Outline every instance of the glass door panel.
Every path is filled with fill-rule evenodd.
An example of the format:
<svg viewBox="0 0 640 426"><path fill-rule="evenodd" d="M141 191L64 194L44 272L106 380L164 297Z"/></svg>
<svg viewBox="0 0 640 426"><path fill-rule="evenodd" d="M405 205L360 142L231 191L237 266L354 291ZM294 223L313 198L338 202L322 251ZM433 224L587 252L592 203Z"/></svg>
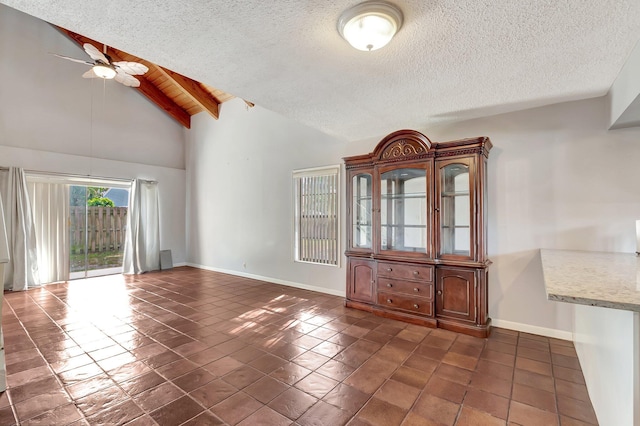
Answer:
<svg viewBox="0 0 640 426"><path fill-rule="evenodd" d="M352 248L361 248L372 249L372 243L372 174L363 174L354 175L352 182L352 239Z"/></svg>
<svg viewBox="0 0 640 426"><path fill-rule="evenodd" d="M70 187L69 231L70 253L70 279L83 278L86 276L87 254L87 203L87 186L74 185Z"/></svg>
<svg viewBox="0 0 640 426"><path fill-rule="evenodd" d="M440 225L441 244L440 248L441 254L450 254L466 256L470 256L471 230L470 182L468 165L455 163L447 165L440 170L441 176Z"/></svg>
<svg viewBox="0 0 640 426"><path fill-rule="evenodd" d="M71 185L70 190L70 215L69 219L70 247L70 279L119 273L122 272L123 257L129 189L121 188L91 187L82 185Z"/></svg>
<svg viewBox="0 0 640 426"><path fill-rule="evenodd" d="M392 170L381 174L381 249L414 252L425 252L427 245L427 235L426 228L427 222L426 173L425 169L408 168Z"/></svg>

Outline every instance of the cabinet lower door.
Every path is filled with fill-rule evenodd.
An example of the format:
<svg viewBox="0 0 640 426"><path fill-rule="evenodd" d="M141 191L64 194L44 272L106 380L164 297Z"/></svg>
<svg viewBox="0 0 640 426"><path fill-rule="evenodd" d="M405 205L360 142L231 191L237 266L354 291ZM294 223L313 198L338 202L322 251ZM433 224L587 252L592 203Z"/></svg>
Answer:
<svg viewBox="0 0 640 426"><path fill-rule="evenodd" d="M364 302L373 303L375 299L375 262L371 260L361 259L349 259L349 278L348 297L349 299Z"/></svg>
<svg viewBox="0 0 640 426"><path fill-rule="evenodd" d="M475 271L461 268L454 268L442 267L436 269L436 314L440 317L445 317L472 321L476 321L476 286Z"/></svg>

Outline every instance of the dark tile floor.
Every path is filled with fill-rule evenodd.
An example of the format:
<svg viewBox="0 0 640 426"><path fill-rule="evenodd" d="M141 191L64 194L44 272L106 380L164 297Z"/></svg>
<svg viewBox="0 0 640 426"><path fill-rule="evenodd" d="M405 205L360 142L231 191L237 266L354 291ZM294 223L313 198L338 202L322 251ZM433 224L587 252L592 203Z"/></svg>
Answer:
<svg viewBox="0 0 640 426"><path fill-rule="evenodd" d="M572 425L597 424L572 343L496 328L489 339L479 339L446 331L419 327L344 308L342 298L187 267L132 277L114 276L50 285L24 292L6 293L2 320L6 347L8 390L0 395L0 424L43 425L274 425L536 425Z"/></svg>

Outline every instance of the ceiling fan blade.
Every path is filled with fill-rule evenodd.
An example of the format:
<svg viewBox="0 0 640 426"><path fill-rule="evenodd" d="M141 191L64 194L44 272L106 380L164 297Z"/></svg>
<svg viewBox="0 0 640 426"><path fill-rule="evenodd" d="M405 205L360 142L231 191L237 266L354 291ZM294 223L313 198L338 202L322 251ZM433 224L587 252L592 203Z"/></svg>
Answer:
<svg viewBox="0 0 640 426"><path fill-rule="evenodd" d="M94 65L93 63L83 60L81 60L65 56L56 54L53 54L54 56L71 61L79 63L81 63L89 65Z"/></svg>
<svg viewBox="0 0 640 426"><path fill-rule="evenodd" d="M89 56L94 60L102 62L109 65L109 61L103 53L101 52L94 46L89 43L84 43L83 45L84 49Z"/></svg>
<svg viewBox="0 0 640 426"><path fill-rule="evenodd" d="M132 75L142 75L149 71L148 67L142 64L137 62L119 61L112 64L126 73Z"/></svg>
<svg viewBox="0 0 640 426"><path fill-rule="evenodd" d="M116 72L115 80L125 85L125 86L134 87L139 87L141 82L134 77L128 74L119 68L116 68Z"/></svg>
<svg viewBox="0 0 640 426"><path fill-rule="evenodd" d="M94 72L92 67L91 69L85 72L82 76L84 78L98 78L98 77Z"/></svg>

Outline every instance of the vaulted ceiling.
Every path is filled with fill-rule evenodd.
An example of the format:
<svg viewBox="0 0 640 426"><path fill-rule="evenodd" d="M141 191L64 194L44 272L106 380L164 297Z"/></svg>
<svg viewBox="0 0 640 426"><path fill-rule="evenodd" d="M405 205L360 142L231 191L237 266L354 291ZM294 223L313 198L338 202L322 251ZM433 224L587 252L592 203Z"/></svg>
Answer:
<svg viewBox="0 0 640 426"><path fill-rule="evenodd" d="M221 104L236 97L222 91L196 81L143 59L120 50L104 45L106 52L113 61L125 61L142 63L150 70L143 75L135 76L140 82L140 86L132 89L137 91L159 107L180 124L186 128L190 128L190 119L192 115L205 111L215 118L219 119ZM81 46L87 42L102 51L103 43L65 29L58 26L59 31ZM247 102L251 107L253 104Z"/></svg>
<svg viewBox="0 0 640 426"><path fill-rule="evenodd" d="M393 0L404 12L404 24L389 46L373 52L354 51L341 37L336 28L340 14L360 0L274 0L270 1L192 0L185 2L153 0L93 2L84 0L0 0L6 5L147 60L192 79L220 89L347 141L380 136L403 127L426 131L434 125L606 94L640 36L640 0L559 0L518 1L508 0Z"/></svg>

